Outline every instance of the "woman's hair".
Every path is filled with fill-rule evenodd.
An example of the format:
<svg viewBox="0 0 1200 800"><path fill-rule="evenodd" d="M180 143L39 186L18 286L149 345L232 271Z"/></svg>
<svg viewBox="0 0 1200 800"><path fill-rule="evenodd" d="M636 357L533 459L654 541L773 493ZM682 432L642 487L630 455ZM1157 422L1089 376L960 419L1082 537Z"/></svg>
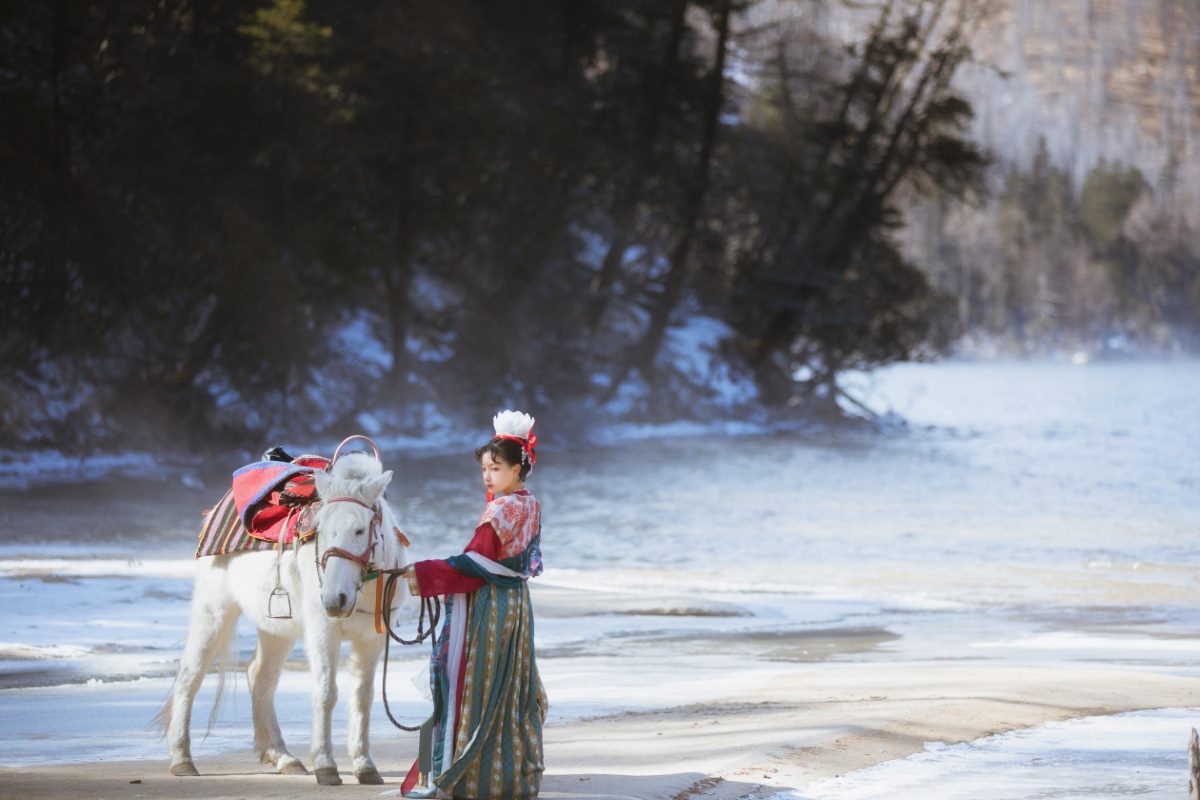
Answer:
<svg viewBox="0 0 1200 800"><path fill-rule="evenodd" d="M475 456L477 461L481 462L484 454L491 454L492 458L510 465L521 465L519 476L520 480L525 480L531 469L532 465L529 458L524 457L524 451L520 444L511 439L492 438L489 442L475 450Z"/></svg>

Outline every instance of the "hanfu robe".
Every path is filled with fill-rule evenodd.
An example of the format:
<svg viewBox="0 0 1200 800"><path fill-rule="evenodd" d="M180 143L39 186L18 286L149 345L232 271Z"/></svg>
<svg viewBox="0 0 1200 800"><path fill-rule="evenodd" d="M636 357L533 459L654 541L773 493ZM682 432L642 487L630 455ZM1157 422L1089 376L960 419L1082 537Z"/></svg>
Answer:
<svg viewBox="0 0 1200 800"><path fill-rule="evenodd" d="M526 580L542 572L540 545L540 503L526 489L488 501L473 537L463 554L446 559L417 562L412 568L421 597L445 595L445 621L431 657L430 677L435 709L430 777L440 794L469 800L537 798L543 769L542 727L548 705L534 655L534 624Z"/></svg>

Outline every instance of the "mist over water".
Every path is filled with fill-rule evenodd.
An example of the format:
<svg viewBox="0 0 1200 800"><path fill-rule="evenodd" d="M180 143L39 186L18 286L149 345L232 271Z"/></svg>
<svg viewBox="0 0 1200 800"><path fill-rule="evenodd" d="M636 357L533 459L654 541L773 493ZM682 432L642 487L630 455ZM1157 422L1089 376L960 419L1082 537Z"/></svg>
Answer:
<svg viewBox="0 0 1200 800"><path fill-rule="evenodd" d="M545 547L548 565L575 569L662 568L685 570L764 566L963 563L1005 561L1039 564L1186 560L1195 553L1196 497L1200 484L1200 360L1071 365L1043 363L950 363L900 365L847 381L857 396L879 411L892 410L911 426L882 435L863 431L628 440L582 450L556 449L554 430L544 431L542 456L529 484L545 505ZM123 477L6 491L0 515L0 546L30 549L77 546L84 551L128 547L140 555L170 558L190 555L203 510L215 502L237 464L205 463L192 470L185 486L174 472L165 480ZM452 552L468 540L484 501L471 452L427 457L391 451L384 459L397 476L388 494L421 557Z"/></svg>
<svg viewBox="0 0 1200 800"><path fill-rule="evenodd" d="M856 382L860 396L878 410L892 409L913 424L910 431L885 436L858 432L637 441L584 451L545 452L530 485L545 504L545 550L548 565L585 570L613 568L774 572L783 581L812 570L949 569L996 564L1077 569L1092 564L1172 564L1195 559L1200 456L1200 361L1074 365L1030 363L902 365ZM423 552L439 553L463 540L481 503L470 481L472 465L464 458L445 458L400 471L404 479L392 497Z"/></svg>

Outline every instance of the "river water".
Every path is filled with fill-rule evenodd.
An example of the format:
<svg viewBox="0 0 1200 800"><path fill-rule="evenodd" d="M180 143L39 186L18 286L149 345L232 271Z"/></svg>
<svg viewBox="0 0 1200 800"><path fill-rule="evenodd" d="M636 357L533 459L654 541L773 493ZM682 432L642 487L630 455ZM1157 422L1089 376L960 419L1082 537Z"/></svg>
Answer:
<svg viewBox="0 0 1200 800"><path fill-rule="evenodd" d="M583 658L643 654L650 643L670 654L712 651L711 642L736 642L743 657L766 666L798 661L959 658L1109 661L1184 671L1196 669L1200 610L1200 361L1181 360L1140 363L951 363L897 366L848 382L857 398L906 422L877 431L823 430L655 438L624 434L591 449L556 449L554 430L538 431L544 445L530 487L543 500L546 572L536 588L539 651L560 718L670 701L638 692L638 670L606 676L628 690L607 706L575 685ZM28 612L0 619L0 766L42 762L21 709L36 707L37 692L70 693L70 686L104 686L110 700L170 673L186 628L191 558L200 512L216 499L233 464L197 465L184 479L130 476L0 491L0 605ZM393 452L386 461L398 473L388 496L414 542L413 557L449 555L465 543L483 502L471 453L424 456ZM718 692L723 666L710 658L693 676L695 686ZM231 746L246 726L236 719L210 746ZM34 732L63 741L75 734L47 720ZM157 743L148 741L123 755L160 758ZM243 659L253 650L253 632L242 629L238 646ZM145 710L144 698L122 705L132 722ZM84 758L90 745L82 737L68 752Z"/></svg>

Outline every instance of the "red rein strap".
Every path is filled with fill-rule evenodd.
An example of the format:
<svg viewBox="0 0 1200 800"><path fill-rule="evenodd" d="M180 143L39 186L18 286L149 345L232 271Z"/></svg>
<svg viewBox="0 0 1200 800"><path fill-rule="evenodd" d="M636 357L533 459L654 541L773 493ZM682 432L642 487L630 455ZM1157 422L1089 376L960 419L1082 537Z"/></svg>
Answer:
<svg viewBox="0 0 1200 800"><path fill-rule="evenodd" d="M321 569L325 569L329 558L335 556L345 558L359 565L364 572L370 571L370 563L375 547L375 540L372 534L365 550L357 555L338 547L332 547L325 550L322 554L320 560ZM350 497L340 497L327 500L326 503L343 502L351 502L376 513L376 508L356 498ZM373 526L374 520L373 516L371 523Z"/></svg>
<svg viewBox="0 0 1200 800"><path fill-rule="evenodd" d="M347 496L348 497L339 497L330 499L325 501L326 503L343 502L353 502L369 510L374 511L374 507L356 498Z"/></svg>

